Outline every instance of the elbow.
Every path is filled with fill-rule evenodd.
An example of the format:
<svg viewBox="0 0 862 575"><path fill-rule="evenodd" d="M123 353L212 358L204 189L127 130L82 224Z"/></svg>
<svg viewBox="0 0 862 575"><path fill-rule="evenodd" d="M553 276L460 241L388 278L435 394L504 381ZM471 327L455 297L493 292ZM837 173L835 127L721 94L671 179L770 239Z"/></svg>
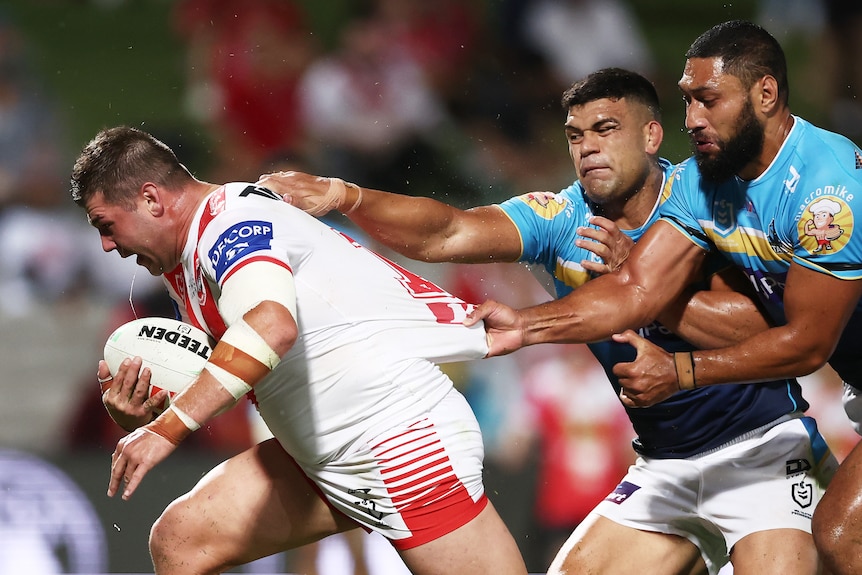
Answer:
<svg viewBox="0 0 862 575"><path fill-rule="evenodd" d="M656 297L649 297L649 291L641 286L634 286L631 294L629 298L630 304L630 313L633 319L626 322L626 327L637 326L645 326L656 320L661 310L656 304Z"/></svg>
<svg viewBox="0 0 862 575"><path fill-rule="evenodd" d="M834 350L834 346L829 338L794 337L792 331L787 338L780 338L775 341L775 349L784 349L793 355L787 363L793 366L793 376L800 377L813 373L827 364Z"/></svg>
<svg viewBox="0 0 862 575"><path fill-rule="evenodd" d="M798 363L799 367L799 377L809 375L826 365L831 355L831 351L821 350L803 355Z"/></svg>
<svg viewBox="0 0 862 575"><path fill-rule="evenodd" d="M621 268L598 279L607 282L601 291L618 294L612 299L620 303L625 302L618 311L620 321L619 331L631 328L633 329L648 325L656 320L667 302L664 297L664 292L659 285L650 285L644 282L642 277L626 262Z"/></svg>
<svg viewBox="0 0 862 575"><path fill-rule="evenodd" d="M390 249L410 259L430 263L442 263L457 260L462 257L467 245L453 232L447 228L441 228L438 224L428 227L418 226L408 230L404 226L390 230L376 229L375 239Z"/></svg>
<svg viewBox="0 0 862 575"><path fill-rule="evenodd" d="M268 342L270 346L277 355L281 357L291 349L295 344L298 338L298 331L294 322L293 324L293 328L281 329L272 334L275 337L268 337L266 338L272 340Z"/></svg>
<svg viewBox="0 0 862 575"><path fill-rule="evenodd" d="M460 244L457 240L444 234L428 232L422 240L411 244L403 244L401 254L412 259L429 263L439 263L468 262L472 261L467 254L468 250L464 244ZM485 261L484 257L477 261Z"/></svg>
<svg viewBox="0 0 862 575"><path fill-rule="evenodd" d="M267 344L277 355L282 356L294 346L298 338L298 329L296 321L289 309L281 303L267 300L260 303L243 317L263 339Z"/></svg>
<svg viewBox="0 0 862 575"><path fill-rule="evenodd" d="M411 259L427 263L442 263L450 261L445 253L436 247L424 244L417 249L413 249L409 246L405 246L401 254Z"/></svg>
<svg viewBox="0 0 862 575"><path fill-rule="evenodd" d="M295 346L298 338L298 327L292 314L288 312L279 324L279 326L267 332L264 338L278 356L282 356Z"/></svg>
<svg viewBox="0 0 862 575"><path fill-rule="evenodd" d="M429 263L439 263L445 261L444 255L436 244L431 244L427 241L417 242L406 241L402 238L380 234L374 238L378 242L397 253L409 259Z"/></svg>

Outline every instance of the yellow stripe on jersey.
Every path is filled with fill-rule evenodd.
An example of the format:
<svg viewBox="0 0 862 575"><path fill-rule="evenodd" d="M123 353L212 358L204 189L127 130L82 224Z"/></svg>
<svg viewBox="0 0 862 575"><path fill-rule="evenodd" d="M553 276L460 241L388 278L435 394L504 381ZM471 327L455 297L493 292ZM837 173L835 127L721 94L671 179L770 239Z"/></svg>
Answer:
<svg viewBox="0 0 862 575"><path fill-rule="evenodd" d="M791 254L778 253L771 247L770 243L761 230L749 228L736 227L731 234L722 234L715 230L715 222L702 220L700 222L710 241L714 243L720 251L735 254L745 254L766 262L773 261L791 262Z"/></svg>
<svg viewBox="0 0 862 575"><path fill-rule="evenodd" d="M590 278L590 274L578 263L563 260L558 258L554 274L557 279L573 289L577 289L586 283Z"/></svg>

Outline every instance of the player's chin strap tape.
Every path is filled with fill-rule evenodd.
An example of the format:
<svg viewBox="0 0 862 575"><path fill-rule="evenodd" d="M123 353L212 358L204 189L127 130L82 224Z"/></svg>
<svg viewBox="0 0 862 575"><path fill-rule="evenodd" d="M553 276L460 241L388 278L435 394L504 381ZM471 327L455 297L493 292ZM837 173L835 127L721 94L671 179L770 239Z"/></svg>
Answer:
<svg viewBox="0 0 862 575"><path fill-rule="evenodd" d="M200 428L200 424L182 410L172 404L168 409L153 421L145 426L144 429L150 432L160 436L171 442L172 444L177 445L189 435L193 432Z"/></svg>
<svg viewBox="0 0 862 575"><path fill-rule="evenodd" d="M281 358L256 331L242 319L231 326L225 333L216 347L205 367L236 400L250 391L255 384L280 363Z"/></svg>
<svg viewBox="0 0 862 575"><path fill-rule="evenodd" d="M694 390L697 386L694 371L694 367L693 352L689 351L685 352L678 352L674 353L674 361L677 377L678 384L680 390Z"/></svg>

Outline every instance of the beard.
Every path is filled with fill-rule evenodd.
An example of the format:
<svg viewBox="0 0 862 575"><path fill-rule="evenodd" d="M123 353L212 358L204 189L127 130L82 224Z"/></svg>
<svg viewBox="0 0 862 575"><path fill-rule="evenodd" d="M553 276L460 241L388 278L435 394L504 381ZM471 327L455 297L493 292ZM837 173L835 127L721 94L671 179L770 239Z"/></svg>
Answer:
<svg viewBox="0 0 862 575"><path fill-rule="evenodd" d="M719 151L714 157L694 150L694 156L702 176L706 181L719 182L730 178L739 172L750 162L759 156L763 148L764 134L764 127L758 122L751 101L747 101L735 122L739 127L737 131L729 140L717 142Z"/></svg>

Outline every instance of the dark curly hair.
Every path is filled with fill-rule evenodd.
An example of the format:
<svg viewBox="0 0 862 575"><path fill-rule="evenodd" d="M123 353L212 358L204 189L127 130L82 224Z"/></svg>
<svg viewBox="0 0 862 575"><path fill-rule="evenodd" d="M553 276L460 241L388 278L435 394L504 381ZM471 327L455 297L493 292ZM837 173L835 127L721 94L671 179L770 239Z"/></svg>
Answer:
<svg viewBox="0 0 862 575"><path fill-rule="evenodd" d="M71 198L77 204L83 207L95 193L102 192L106 202L132 209L134 205L134 198L143 183L150 181L171 189L177 189L192 179L191 175L168 146L148 133L131 127L121 126L101 130L84 148L74 164L71 179Z"/></svg>
<svg viewBox="0 0 862 575"><path fill-rule="evenodd" d="M770 75L777 80L779 101L787 106L789 97L789 86L786 59L784 52L777 40L762 27L746 20L733 20L716 25L699 36L691 45L685 55L686 59L697 58L721 58L724 73L739 78L746 89L765 76Z"/></svg>
<svg viewBox="0 0 862 575"><path fill-rule="evenodd" d="M565 111L574 106L581 106L593 101L601 99L619 100L623 98L643 104L650 112L655 120L661 121L661 112L659 100L655 87L652 83L640 74L620 68L604 68L592 73L575 83L564 92L561 103Z"/></svg>

